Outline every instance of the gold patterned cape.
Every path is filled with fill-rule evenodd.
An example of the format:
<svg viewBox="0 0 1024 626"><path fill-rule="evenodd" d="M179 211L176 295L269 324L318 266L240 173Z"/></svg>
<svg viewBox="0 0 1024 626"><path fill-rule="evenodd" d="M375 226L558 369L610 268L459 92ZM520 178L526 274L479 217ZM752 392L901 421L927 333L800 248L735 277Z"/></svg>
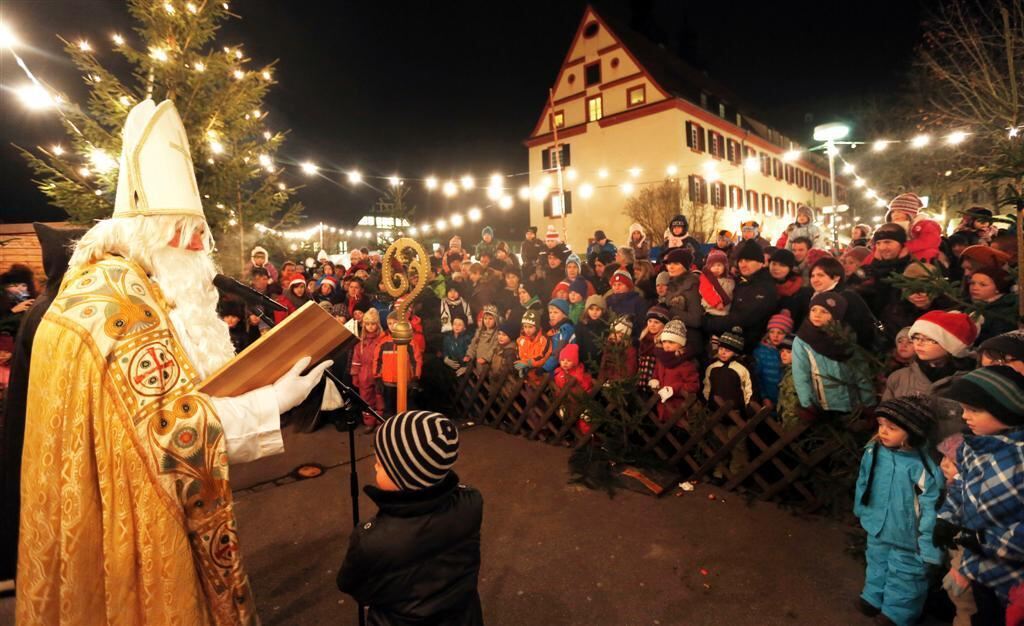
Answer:
<svg viewBox="0 0 1024 626"><path fill-rule="evenodd" d="M208 399L194 390L197 373L184 353L167 316L168 307L158 287L136 263L110 256L69 275L40 325L34 341L29 386L21 492L22 502L16 608L18 624L249 624L258 622L248 581L240 560L223 431Z"/></svg>

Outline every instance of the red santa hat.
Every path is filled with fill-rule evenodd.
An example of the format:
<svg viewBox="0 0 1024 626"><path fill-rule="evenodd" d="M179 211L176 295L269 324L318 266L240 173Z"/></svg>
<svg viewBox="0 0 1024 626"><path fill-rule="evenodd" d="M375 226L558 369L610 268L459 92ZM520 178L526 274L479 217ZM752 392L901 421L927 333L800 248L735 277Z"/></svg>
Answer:
<svg viewBox="0 0 1024 626"><path fill-rule="evenodd" d="M548 242L556 243L560 242L560 236L557 231L556 227L553 225L548 225L547 228L545 238Z"/></svg>
<svg viewBox="0 0 1024 626"><path fill-rule="evenodd" d="M887 221L894 211L901 211L909 213L912 219L917 216L920 211L924 208L924 204L922 200L918 195L909 192L898 195L890 202L886 217Z"/></svg>
<svg viewBox="0 0 1024 626"><path fill-rule="evenodd" d="M969 315L959 312L931 311L918 318L910 328L910 337L920 334L935 341L946 351L954 357L962 358L969 355L969 348L977 339L979 331L979 326Z"/></svg>
<svg viewBox="0 0 1024 626"><path fill-rule="evenodd" d="M634 281L628 272L620 269L613 274L610 280L610 284L614 285L618 283L622 283L626 285L628 289L634 289Z"/></svg>

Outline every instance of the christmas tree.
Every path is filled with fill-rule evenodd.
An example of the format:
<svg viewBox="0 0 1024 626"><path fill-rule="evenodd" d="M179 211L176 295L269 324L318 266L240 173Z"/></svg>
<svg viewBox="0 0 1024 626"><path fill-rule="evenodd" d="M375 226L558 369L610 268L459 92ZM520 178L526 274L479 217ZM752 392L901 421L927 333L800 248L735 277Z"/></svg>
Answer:
<svg viewBox="0 0 1024 626"><path fill-rule="evenodd" d="M84 105L72 102L65 93L53 96L68 136L67 143L33 151L22 150L37 177L36 184L54 205L66 211L73 222L84 223L111 215L117 180L122 128L129 110L146 97L158 102L168 98L175 103L187 131L195 171L207 219L218 244L218 256L227 271L240 272L258 235L252 228L256 223L278 227L295 222L301 214L302 205L290 199L295 190L283 181L275 157L285 132L268 130L262 102L274 82L273 63L258 68L248 67L249 60L240 47L221 47L214 41L219 27L233 15L227 2L128 0L128 9L137 23L134 37L115 33L110 40L115 59L87 41L65 42L65 49L80 72L90 92Z"/></svg>

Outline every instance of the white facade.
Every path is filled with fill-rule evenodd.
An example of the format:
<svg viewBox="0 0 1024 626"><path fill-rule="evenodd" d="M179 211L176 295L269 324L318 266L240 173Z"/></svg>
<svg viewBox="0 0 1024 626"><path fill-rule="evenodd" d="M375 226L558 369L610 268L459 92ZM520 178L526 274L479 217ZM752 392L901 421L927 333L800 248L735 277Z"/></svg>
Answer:
<svg viewBox="0 0 1024 626"><path fill-rule="evenodd" d="M568 151L562 171L562 183L570 210L563 221L570 247L582 251L597 228L618 243L626 242L631 219L622 212L627 198L645 185L658 185L668 178L679 179L684 196L715 206L718 227L736 232L744 219L757 220L768 238L776 238L794 218L799 203L817 207L830 204L827 168L799 159L786 163L780 135L702 93L694 99L705 101L696 103L669 92L640 62L593 9L588 7L553 88L552 106L546 106L528 141L531 199L530 223L539 227L541 237L550 223L561 232L563 223L559 214L557 164L552 118L557 126L558 143ZM663 233L648 233L649 239L655 246Z"/></svg>

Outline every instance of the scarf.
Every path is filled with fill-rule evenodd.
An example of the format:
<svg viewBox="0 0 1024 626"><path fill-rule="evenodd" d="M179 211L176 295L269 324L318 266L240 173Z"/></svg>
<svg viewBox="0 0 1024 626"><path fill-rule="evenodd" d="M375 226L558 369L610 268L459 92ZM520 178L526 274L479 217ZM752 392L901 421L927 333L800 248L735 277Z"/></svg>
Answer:
<svg viewBox="0 0 1024 626"><path fill-rule="evenodd" d="M654 357L663 367L670 368L675 368L680 366L684 363L689 360L689 356L684 349L678 352L669 352L660 348L655 351Z"/></svg>
<svg viewBox="0 0 1024 626"><path fill-rule="evenodd" d="M291 287L285 291L285 296L292 305L297 309L303 306L309 299L305 296L297 296Z"/></svg>
<svg viewBox="0 0 1024 626"><path fill-rule="evenodd" d="M942 358L940 364L932 365L927 361L923 361L915 356L914 362L916 361L920 370L932 384L955 373L959 370L952 358Z"/></svg>
<svg viewBox="0 0 1024 626"><path fill-rule="evenodd" d="M713 308L723 308L731 305L731 299L720 283L718 277L708 271L698 272L700 279L699 290L703 299Z"/></svg>
<svg viewBox="0 0 1024 626"><path fill-rule="evenodd" d="M782 283L776 283L777 292L780 297L788 297L793 295L803 287L803 278L798 274L791 273Z"/></svg>
<svg viewBox="0 0 1024 626"><path fill-rule="evenodd" d="M854 341L848 336L851 334L847 328L839 323L833 322L823 328L815 327L808 319L803 322L798 332L797 336L806 343L817 353L838 362L844 362L852 358Z"/></svg>

